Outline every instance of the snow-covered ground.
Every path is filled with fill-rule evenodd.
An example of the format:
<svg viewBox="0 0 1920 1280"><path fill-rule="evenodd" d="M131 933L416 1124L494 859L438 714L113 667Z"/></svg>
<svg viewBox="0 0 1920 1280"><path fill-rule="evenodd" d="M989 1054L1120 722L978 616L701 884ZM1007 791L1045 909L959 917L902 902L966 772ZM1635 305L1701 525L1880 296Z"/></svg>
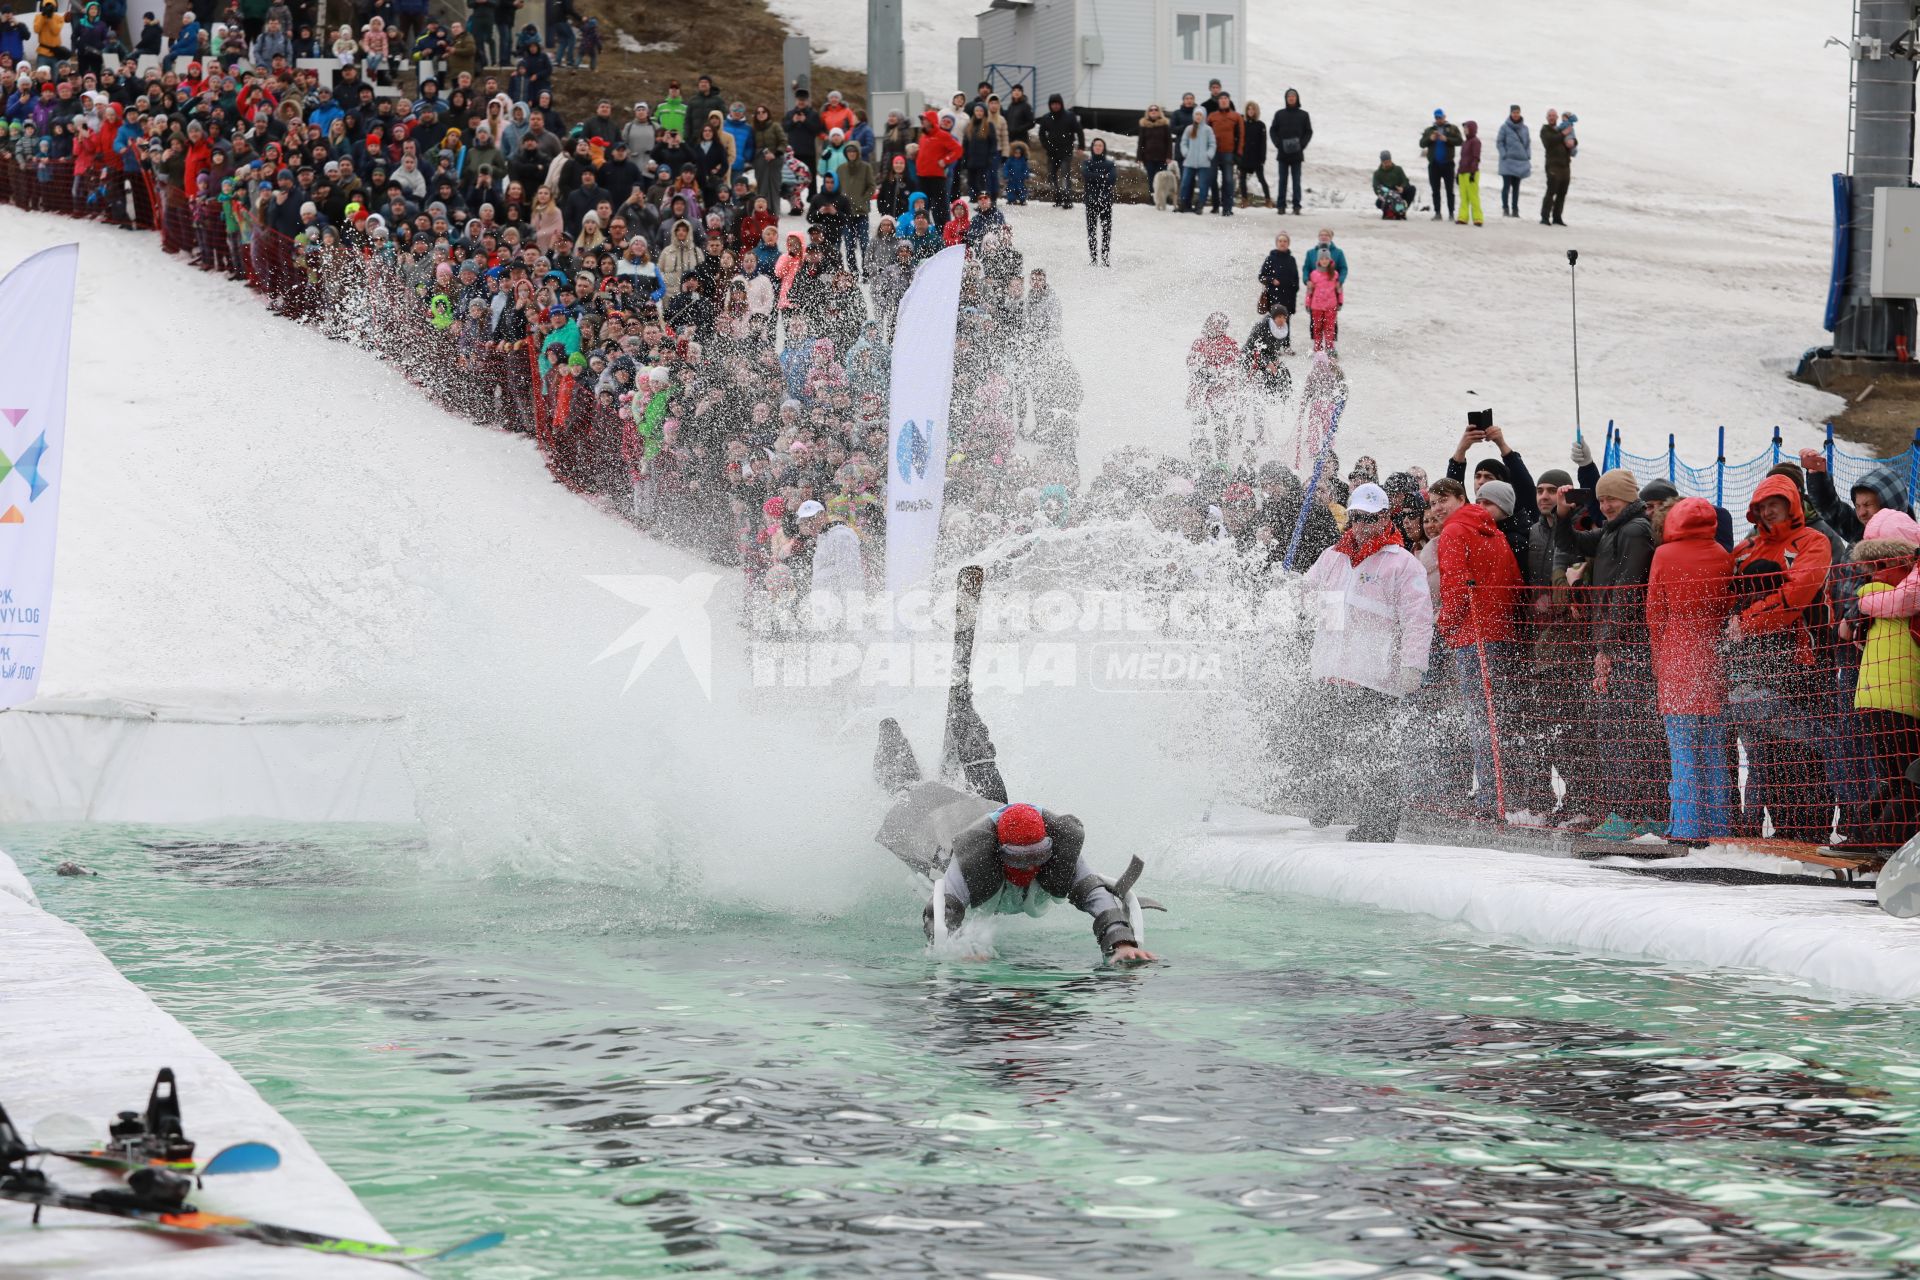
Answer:
<svg viewBox="0 0 1920 1280"><path fill-rule="evenodd" d="M7 1051L0 1055L0 1103L28 1139L72 1127L72 1118L91 1123L102 1141L108 1119L122 1109L142 1109L158 1065L172 1066L176 1075L184 1124L201 1160L238 1141L263 1141L280 1150L279 1170L211 1179L190 1198L201 1209L374 1242L392 1241L294 1128L267 1104L233 1069L125 979L79 930L42 911L10 858L0 851L0 937L5 937L5 962L0 965L0 1010L4 1010ZM33 1207L0 1200L0 1276L255 1278L364 1275L368 1263L306 1251L135 1229L95 1214L48 1209L41 1230L27 1230ZM84 1193L116 1183L113 1176L50 1158L42 1166L60 1188Z"/></svg>
<svg viewBox="0 0 1920 1280"><path fill-rule="evenodd" d="M1651 0L1545 8L1519 0L1497 0L1442 15L1416 0L1380 0L1327 13L1250 3L1250 96L1271 113L1294 86L1314 119L1305 217L1248 209L1229 222L1122 206L1116 213L1114 269L1097 273L1086 265L1082 215L1036 205L1014 212L1019 245L1057 280L1090 398L1083 439L1097 448L1135 442L1185 450L1183 351L1211 310L1226 310L1240 333L1253 323L1257 269L1277 230L1291 233L1297 257L1322 225L1332 226L1352 265L1340 346L1352 389L1340 453L1436 469L1455 442L1467 408L1492 406L1522 452L1563 465L1574 424L1568 248L1580 250L1581 402L1590 439L1617 419L1633 453L1657 454L1675 433L1683 459L1710 465L1718 426L1726 425L1730 460L1757 455L1780 424L1790 447L1807 444L1839 402L1782 376L1805 349L1819 344L1831 242L1830 173L1845 166L1847 57L1821 42L1850 28L1845 0L1759 7L1721 0L1676 7ZM1366 192L1379 150L1389 148L1426 192L1416 141L1435 107L1481 124L1486 142L1485 227L1380 222ZM1578 112L1580 145L1564 230L1539 226L1540 164L1524 187L1528 217L1500 219L1491 133L1515 101L1536 130L1548 106ZM905 0L909 79L943 102L953 89L955 38L973 34L976 5ZM866 0L775 0L774 9L845 66L864 61Z"/></svg>
<svg viewBox="0 0 1920 1280"><path fill-rule="evenodd" d="M1291 893L1454 920L1482 933L1562 950L1649 957L1691 972L1742 970L1782 975L1817 988L1903 1002L1920 995L1920 930L1879 911L1871 886L1723 885L1665 882L1581 862L1517 852L1410 844L1356 846L1294 818L1278 818L1233 806L1220 806L1208 824L1177 847L1163 872L1245 890ZM1731 857L1707 865L1729 865Z"/></svg>

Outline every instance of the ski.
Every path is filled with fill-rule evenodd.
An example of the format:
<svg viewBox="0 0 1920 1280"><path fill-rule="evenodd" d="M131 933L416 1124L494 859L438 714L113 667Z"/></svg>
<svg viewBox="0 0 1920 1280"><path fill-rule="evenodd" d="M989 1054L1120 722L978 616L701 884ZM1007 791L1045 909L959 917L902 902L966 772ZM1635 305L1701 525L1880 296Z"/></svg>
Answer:
<svg viewBox="0 0 1920 1280"><path fill-rule="evenodd" d="M280 1166L280 1153L271 1144L249 1141L230 1145L217 1153L203 1165L197 1165L191 1160L167 1160L124 1149L99 1148L86 1150L36 1149L35 1154L48 1155L90 1167L127 1171L150 1167L157 1167L200 1177L272 1171Z"/></svg>
<svg viewBox="0 0 1920 1280"><path fill-rule="evenodd" d="M62 1191L37 1170L14 1170L0 1176L0 1199L35 1205L34 1222L39 1222L40 1210L48 1207L123 1219L178 1233L232 1239L401 1265L471 1256L501 1244L506 1237L500 1231L484 1234L440 1250L362 1241L200 1210L184 1201L185 1178L168 1170L143 1169L136 1171L129 1190L98 1191L89 1195ZM167 1204L158 1198L177 1194L183 1198Z"/></svg>

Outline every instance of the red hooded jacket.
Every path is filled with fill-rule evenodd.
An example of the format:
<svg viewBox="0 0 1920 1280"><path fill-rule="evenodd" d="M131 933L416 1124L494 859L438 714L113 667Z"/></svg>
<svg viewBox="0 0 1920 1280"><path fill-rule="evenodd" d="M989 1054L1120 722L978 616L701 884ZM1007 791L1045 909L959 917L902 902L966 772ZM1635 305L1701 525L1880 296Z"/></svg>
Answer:
<svg viewBox="0 0 1920 1280"><path fill-rule="evenodd" d="M1515 638L1514 610L1521 595L1522 580L1511 548L1488 509L1469 503L1449 516L1437 541L1437 558L1441 575L1440 610L1435 623L1448 649L1459 649L1475 643L1508 641Z"/></svg>
<svg viewBox="0 0 1920 1280"><path fill-rule="evenodd" d="M1646 616L1660 712L1664 715L1712 715L1722 711L1725 696L1724 673L1717 647L1734 604L1729 589L1734 559L1715 542L1716 516L1713 506L1702 498L1685 498L1668 511L1660 544L1655 550L1646 591Z"/></svg>
<svg viewBox="0 0 1920 1280"><path fill-rule="evenodd" d="M943 177L949 165L961 158L965 149L941 124L937 113L930 109L922 117L923 128L914 160L916 174L924 178Z"/></svg>
<svg viewBox="0 0 1920 1280"><path fill-rule="evenodd" d="M1831 565L1831 546L1824 535L1805 526L1803 503L1799 488L1786 476L1769 476L1755 489L1746 517L1757 526L1754 533L1736 547L1733 556L1736 569L1761 559L1781 566L1785 579L1781 586L1756 600L1738 614L1743 633L1753 635L1796 631L1799 661L1812 662L1812 636L1806 617L1806 610L1821 597ZM1757 507L1766 498L1785 498L1790 509L1790 518L1770 530L1758 527Z"/></svg>

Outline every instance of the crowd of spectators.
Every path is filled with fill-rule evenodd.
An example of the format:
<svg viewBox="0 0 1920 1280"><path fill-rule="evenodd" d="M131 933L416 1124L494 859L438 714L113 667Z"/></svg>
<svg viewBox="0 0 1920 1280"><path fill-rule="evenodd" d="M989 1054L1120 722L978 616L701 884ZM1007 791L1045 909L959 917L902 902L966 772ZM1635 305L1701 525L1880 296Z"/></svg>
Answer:
<svg viewBox="0 0 1920 1280"><path fill-rule="evenodd" d="M1574 445L1573 467L1534 472L1498 425L1466 432L1436 481L1417 467L1382 477L1372 459L1361 458L1343 482L1329 477L1314 496L1306 541L1320 605L1309 713L1289 722L1313 728L1286 751L1316 822L1349 817L1353 839L1392 839L1406 802L1487 821L1547 824L1599 839L1688 845L1764 837L1867 855L1897 847L1920 829L1920 790L1906 773L1920 755L1920 536L1902 480L1884 466L1840 494L1818 449L1774 466L1737 516L1658 478L1643 481L1624 468L1601 472L1583 443ZM1258 555L1253 495L1235 494L1222 509L1229 533Z"/></svg>
<svg viewBox="0 0 1920 1280"><path fill-rule="evenodd" d="M280 313L381 352L447 405L480 421L536 434L556 477L721 562L744 565L752 591L804 591L815 543L872 549L883 533L891 327L917 265L951 245L966 250L948 474L956 502L1062 508L1079 481L1076 440L1082 389L1062 342L1061 308L1044 270L1028 265L995 195L1001 168L984 159L968 174L960 143L934 112L913 129L892 120L882 137L834 91L817 111L804 88L781 110L729 101L708 75L617 115L609 101L570 121L538 79L507 85L492 71L419 72L404 93L388 91L377 56L343 61L332 83L260 45L288 20L274 5L249 44L245 8L200 34L197 59L167 66L115 59L91 71L57 46L44 58L0 62L0 91L11 145L0 149L0 200L159 232L161 248L261 289ZM944 163L965 173L951 200ZM176 48L194 37L186 11Z"/></svg>

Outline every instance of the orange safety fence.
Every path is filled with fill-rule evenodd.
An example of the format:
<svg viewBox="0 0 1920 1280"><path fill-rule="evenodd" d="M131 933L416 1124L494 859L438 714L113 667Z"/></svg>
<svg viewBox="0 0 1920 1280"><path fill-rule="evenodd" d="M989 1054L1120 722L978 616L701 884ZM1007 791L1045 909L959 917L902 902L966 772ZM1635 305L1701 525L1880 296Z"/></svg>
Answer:
<svg viewBox="0 0 1920 1280"><path fill-rule="evenodd" d="M1896 848L1920 830L1920 788L1906 777L1920 750L1920 578L1908 583L1915 556L1899 545L1861 543L1872 559L1831 561L1823 538L1816 554L1775 558L1771 547L1743 547L1737 563L1705 551L1677 578L1655 561L1651 585L1460 588L1474 597L1451 636L1435 635L1427 680L1408 708L1402 758L1409 808L1447 821L1541 828L1624 842L1649 835L1695 843L1737 841L1827 846L1868 857ZM1675 563L1702 543L1675 545Z"/></svg>

